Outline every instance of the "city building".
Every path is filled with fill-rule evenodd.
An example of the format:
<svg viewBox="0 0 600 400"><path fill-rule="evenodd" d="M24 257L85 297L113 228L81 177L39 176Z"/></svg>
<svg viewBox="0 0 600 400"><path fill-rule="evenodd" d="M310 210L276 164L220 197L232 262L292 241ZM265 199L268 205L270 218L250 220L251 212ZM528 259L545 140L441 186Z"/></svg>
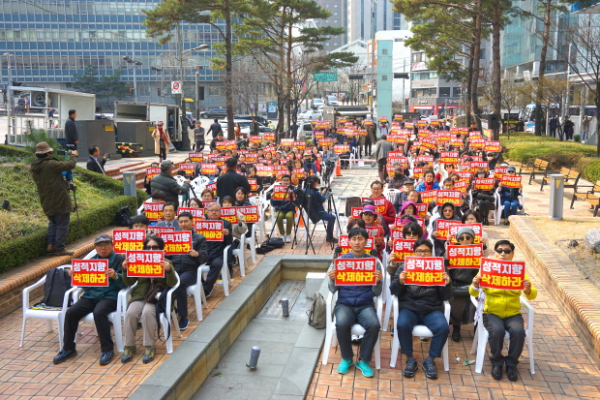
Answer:
<svg viewBox="0 0 600 400"><path fill-rule="evenodd" d="M373 32L392 30L404 30L408 29L408 23L402 15L393 11L393 3L389 1L379 1L375 2L376 7L373 14L372 9L374 0L347 0L347 21L346 25L347 35L347 41L350 42L357 40L361 40L365 41L373 39ZM372 21L375 21L375 29L373 29Z"/></svg>
<svg viewBox="0 0 600 400"><path fill-rule="evenodd" d="M382 73L379 57L377 57L375 65L379 74L376 87L377 89L376 94L378 111L383 108L389 111L389 115L385 114L391 118L391 109L399 110L404 107L405 101L409 98L410 92L410 83L409 79L401 78L394 78L394 74L405 74L409 77L411 62L411 51L409 47L405 46L405 40L412 36L412 32L408 30L389 30L376 32L376 52L380 47L382 42L386 41L391 51L390 58L391 64ZM381 101L383 98L386 103L384 106ZM391 90L391 94L384 91Z"/></svg>
<svg viewBox="0 0 600 400"><path fill-rule="evenodd" d="M0 5L0 52L2 85L10 80L24 84L71 90L75 74L82 74L86 65L93 65L101 76L121 72L121 79L129 83L131 89L137 86L138 101L175 103L170 93L170 81L179 80L176 40L160 45L157 39L146 37L146 29L142 24L144 17L142 10L155 8L160 0L103 1L97 0L63 1L48 0L31 2L15 0L1 0ZM186 99L195 93L194 81L197 73L205 88L205 96L200 106L210 108L224 105L223 71L209 69L209 59L214 56L212 46L221 40L217 29L207 24L182 24L183 51L192 49L206 43L209 47L209 51L187 52L184 58L184 76ZM139 63L126 63L122 57L127 57ZM157 89L161 89L161 97Z"/></svg>
<svg viewBox="0 0 600 400"><path fill-rule="evenodd" d="M315 22L318 26L330 26L336 28L343 28L347 30L346 22L348 9L347 6L348 2L344 0L316 0L316 3L331 13L331 16L326 19L316 19ZM331 39L323 44L325 51L329 52L338 47L343 46L348 43L348 35L347 32L342 35L331 37Z"/></svg>

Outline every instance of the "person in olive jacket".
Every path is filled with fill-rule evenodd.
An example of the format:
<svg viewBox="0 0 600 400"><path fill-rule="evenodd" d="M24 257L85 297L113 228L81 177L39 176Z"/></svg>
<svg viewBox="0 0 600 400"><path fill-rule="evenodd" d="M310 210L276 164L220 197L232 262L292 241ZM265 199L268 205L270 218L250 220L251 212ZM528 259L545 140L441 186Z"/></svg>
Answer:
<svg viewBox="0 0 600 400"><path fill-rule="evenodd" d="M422 367L427 377L434 380L438 377L434 359L440 357L449 333L449 326L444 316L443 309L443 302L451 298L450 278L447 272L443 272L443 277L446 282L445 286L434 286L404 285L407 274L404 270L404 263L398 268L390 286L390 292L397 297L400 311L397 322L397 328L401 349L401 353L407 356L407 365L403 372L405 377L413 377L419 365L413 355L413 340L412 331L416 325L424 325L432 331L433 335L430 346L429 355L423 362ZM432 257L433 245L428 239L416 239L413 248L416 257Z"/></svg>
<svg viewBox="0 0 600 400"><path fill-rule="evenodd" d="M138 321L141 319L143 330L143 344L145 348L143 359L143 363L149 363L154 359L156 350L156 336L158 324L156 313L156 304L152 302L148 302L146 297L155 289L161 291L166 287L171 288L177 284L177 275L170 261L165 259L161 264L165 272L165 278L140 278L128 276L128 260L123 261L123 269L125 272L122 276L124 284L129 287L137 283L131 294L131 300L125 316L125 323L124 327L125 335L124 351L121 360L124 363L131 361L136 350L135 344ZM156 236L147 236L144 242L144 250L153 251L164 250L165 244L163 238Z"/></svg>
<svg viewBox="0 0 600 400"><path fill-rule="evenodd" d="M60 161L52 156L53 149L45 142L41 142L36 145L36 160L32 163L30 171L36 184L38 193L43 210L49 221L47 236L47 253L61 256L74 254L65 249L71 212L73 208L65 180L62 173L66 171L70 171L75 168L78 154L76 150L71 152L68 161Z"/></svg>

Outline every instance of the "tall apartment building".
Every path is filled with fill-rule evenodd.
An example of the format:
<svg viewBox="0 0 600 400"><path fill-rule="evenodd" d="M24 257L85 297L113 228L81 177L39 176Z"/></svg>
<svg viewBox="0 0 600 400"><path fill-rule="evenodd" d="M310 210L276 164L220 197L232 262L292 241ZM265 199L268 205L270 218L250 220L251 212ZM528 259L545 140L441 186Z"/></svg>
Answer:
<svg viewBox="0 0 600 400"><path fill-rule="evenodd" d="M352 42L356 40L361 40L365 41L373 39L372 19L375 21L375 32L391 30L404 30L408 29L408 24L402 15L393 11L393 3L389 1L379 1L375 3L374 15L372 12L373 0L347 0L347 5L348 9L347 16L347 22L348 42Z"/></svg>
<svg viewBox="0 0 600 400"><path fill-rule="evenodd" d="M317 26L329 26L337 28L343 28L347 30L346 23L348 10L347 6L348 2L345 0L316 0L317 4L329 11L332 15L326 19L316 19L314 20ZM324 50L329 52L348 43L348 34L347 32L342 35L333 37L328 41L324 43Z"/></svg>
<svg viewBox="0 0 600 400"><path fill-rule="evenodd" d="M142 10L155 8L161 0L80 0L76 1L46 0L27 2L16 0L1 0L0 5L0 52L2 84L6 84L10 73L13 81L39 86L69 89L74 81L73 74L81 74L87 65L96 67L100 75L111 75L118 71L122 73L122 80L130 82L132 89L134 76L131 64L123 62L124 55L141 62L135 69L139 101L162 101L156 90L161 87L163 94L167 92L171 81L179 79L176 45L174 41L161 46L156 39L148 38L142 23L145 17ZM206 66L213 54L210 50L203 52L192 52L184 58L184 71L187 93L194 93L194 81L196 72L200 72L200 81L206 82L205 107L224 105L223 72L209 69L197 69L197 66ZM211 47L221 39L215 28L207 24L184 24L182 26L183 50L191 49L206 43ZM162 68L161 72L151 67Z"/></svg>

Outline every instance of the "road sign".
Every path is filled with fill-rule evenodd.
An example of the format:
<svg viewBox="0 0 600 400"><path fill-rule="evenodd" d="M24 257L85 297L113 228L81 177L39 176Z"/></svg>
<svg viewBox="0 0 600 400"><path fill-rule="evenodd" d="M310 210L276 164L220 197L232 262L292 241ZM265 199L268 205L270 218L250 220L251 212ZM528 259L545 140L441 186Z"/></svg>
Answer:
<svg viewBox="0 0 600 400"><path fill-rule="evenodd" d="M179 81L172 81L171 84L171 90L172 94L181 94L181 86Z"/></svg>
<svg viewBox="0 0 600 400"><path fill-rule="evenodd" d="M335 72L322 72L320 73L314 73L313 76L314 81L321 82L336 82L337 80L337 73Z"/></svg>

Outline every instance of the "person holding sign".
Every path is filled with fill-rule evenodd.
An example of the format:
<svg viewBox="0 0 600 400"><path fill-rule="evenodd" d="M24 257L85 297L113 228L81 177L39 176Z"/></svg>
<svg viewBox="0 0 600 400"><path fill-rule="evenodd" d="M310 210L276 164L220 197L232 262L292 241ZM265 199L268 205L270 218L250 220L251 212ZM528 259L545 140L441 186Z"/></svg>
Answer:
<svg viewBox="0 0 600 400"><path fill-rule="evenodd" d="M456 214L456 210L455 206L451 203L446 203L442 205L439 211L439 216L433 223L433 228L432 237L434 238L434 242L436 251L436 256L440 257L444 256L447 237L447 230L443 232L437 228L441 221L461 221L460 217Z"/></svg>
<svg viewBox="0 0 600 400"><path fill-rule="evenodd" d="M210 268L205 281L204 279L202 283L206 298L211 295L215 284L220 274L223 263L223 254L225 247L231 244L233 240L232 231L232 223L221 218L221 205L214 203L207 207L205 214L208 221L223 221L223 228L222 232L223 236L223 241L211 241L207 243L208 259L207 265L208 264Z"/></svg>
<svg viewBox="0 0 600 400"><path fill-rule="evenodd" d="M397 320L397 327L401 349L401 353L407 356L407 365L403 372L404 377L414 377L419 365L413 355L413 338L412 331L416 325L424 325L433 333L428 356L422 363L422 368L429 379L437 379L437 372L434 359L440 357L449 333L449 327L443 312L443 302L450 299L451 295L450 276L444 271L442 275L444 286L434 286L415 284L405 284L408 274L405 270L405 265L401 265L397 270L390 286L391 293L398 297L400 311ZM433 257L433 244L426 239L417 239L413 247L415 256L424 259Z"/></svg>
<svg viewBox="0 0 600 400"><path fill-rule="evenodd" d="M107 260L109 266L105 273L108 278L108 285L104 287L84 287L84 293L78 301L67 309L64 319L64 325L63 348L53 360L53 364L59 364L64 362L68 359L77 355L75 343L75 338L79 325L79 321L93 312L96 329L99 337L101 350L100 366L110 364L114 356L114 345L110 330L110 322L107 315L117 310L117 299L119 291L125 287L121 274L124 256L114 252L111 235L101 234L95 238L94 242L96 253L90 260ZM73 267L68 272L73 277Z"/></svg>
<svg viewBox="0 0 600 400"><path fill-rule="evenodd" d="M270 201L271 205L276 213L276 223L278 227L280 236L283 236L284 242L289 243L291 242L291 234L293 227L294 211L294 207L292 202L293 186L291 186L291 176L287 174L282 176L281 181L281 185L287 187L288 189L284 196L284 199L280 200L276 200L272 197ZM284 232L283 221L286 220L286 226Z"/></svg>
<svg viewBox="0 0 600 400"><path fill-rule="evenodd" d="M476 172L473 182L472 197L475 204L478 209L479 215L483 225L489 225L489 214L490 210L495 204L495 200L494 191L496 187L496 181L494 187L490 190L478 189L475 185L477 179L483 179L487 178L487 174L484 168L479 168Z"/></svg>
<svg viewBox="0 0 600 400"><path fill-rule="evenodd" d="M422 193L423 192L434 190L440 190L439 184L435 180L435 174L433 169L427 169L424 173L424 180L419 183L416 188L417 191Z"/></svg>
<svg viewBox="0 0 600 400"><path fill-rule="evenodd" d="M385 244L384 240L385 232L383 227L377 220L377 213L374 205L364 205L361 214L361 218L365 223L366 229L370 236L374 238L376 250L377 250L377 257L382 261L383 252L385 249Z"/></svg>
<svg viewBox="0 0 600 400"><path fill-rule="evenodd" d="M537 289L533 286L526 273L523 282L523 290L506 290L481 287L481 276L479 273L473 280L469 290L470 295L477 297L483 292L485 296L483 311L483 323L489 334L489 340L491 354L490 359L492 366L492 377L497 380L502 379L503 367L505 365L509 381L517 381L517 367L523 348L525 340L524 322L521 313L521 306L520 297L523 293L528 300L534 300L537 296ZM497 259L503 261L513 261L515 245L507 240L499 240L494 247ZM506 331L509 331L510 341L507 357L501 355Z"/></svg>
<svg viewBox="0 0 600 400"><path fill-rule="evenodd" d="M509 216L516 215L517 211L519 207L519 200L518 196L521 195L522 185L520 182L518 187L511 187L503 186L502 181L499 184L500 189L499 191L501 204L505 205L504 206L502 216L504 220L504 225L509 225ZM510 177L516 177L516 170L514 166L509 166L507 169L507 175Z"/></svg>
<svg viewBox="0 0 600 400"><path fill-rule="evenodd" d="M125 337L123 354L121 358L122 363L131 362L136 351L135 341L138 323L141 319L143 330L143 344L145 348L143 359L144 364L151 362L155 358L156 345L156 334L158 324L156 314L156 299L152 294L160 294L165 287L173 287L177 282L177 276L170 261L164 259L160 264L164 272L164 277L160 278L128 277L129 263L127 259L123 261L123 268L125 272L122 277L124 284L129 287L137 283L131 294L131 299L125 316L124 333ZM163 251L165 246L163 239L157 236L148 236L144 241L144 251Z"/></svg>
<svg viewBox="0 0 600 400"><path fill-rule="evenodd" d="M155 226L160 227L174 227L176 232L180 230L178 221L175 218L175 204L170 202L166 202L163 208L163 216L164 220L157 223Z"/></svg>
<svg viewBox="0 0 600 400"><path fill-rule="evenodd" d="M369 364L371 360L373 351L379 335L380 323L373 301L374 296L380 296L382 289L382 272L374 257L366 253L365 249L369 235L366 230L359 227L354 227L348 233L351 248L351 252L341 256L336 260L349 260L353 259L372 260L376 264L376 269L373 273L376 284L366 285L353 284L341 285L336 285L336 277L341 271L333 262L328 271L329 283L329 290L333 293L338 292L338 298L335 306L336 332L341 352L342 359L336 371L340 374L345 374L349 372L349 368L354 364L351 333L351 329L354 324L360 324L365 330L360 349L360 361L357 361L356 366L366 378L372 378L374 373Z"/></svg>
<svg viewBox="0 0 600 400"><path fill-rule="evenodd" d="M161 191L165 193L167 201L175 204L176 210L179 206L179 195L187 193L190 187L190 179L186 179L184 185L180 186L175 179L172 174L175 167L172 161L168 160L161 161L161 173L151 179L151 186L152 192L157 191Z"/></svg>

